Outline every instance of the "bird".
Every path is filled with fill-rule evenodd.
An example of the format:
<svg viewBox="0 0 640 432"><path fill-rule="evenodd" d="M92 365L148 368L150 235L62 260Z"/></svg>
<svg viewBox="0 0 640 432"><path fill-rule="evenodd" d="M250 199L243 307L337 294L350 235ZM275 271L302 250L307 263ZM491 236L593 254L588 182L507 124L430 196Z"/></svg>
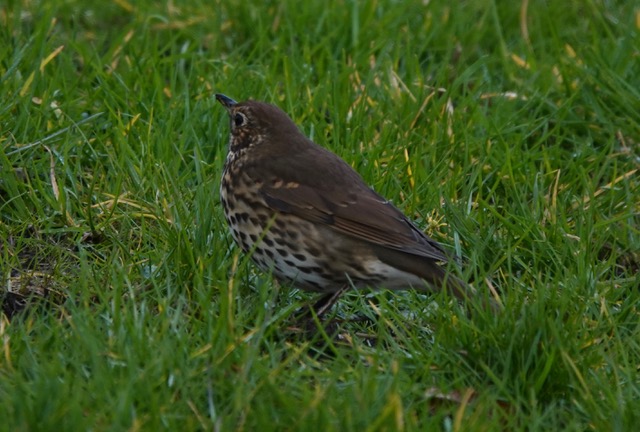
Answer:
<svg viewBox="0 0 640 432"><path fill-rule="evenodd" d="M228 150L220 184L220 199L225 218L235 242L262 271L269 272L279 281L301 289L321 293L320 300L314 305L319 315L334 304L341 294L353 288L415 289L421 291L437 292L444 288L457 299L466 300L475 294L475 289L447 270L447 264L455 260L441 245L423 232L393 204L373 190L351 166L337 155L306 137L290 117L274 104L252 100L238 102L222 94L215 94L216 99L228 112L230 130Z"/></svg>

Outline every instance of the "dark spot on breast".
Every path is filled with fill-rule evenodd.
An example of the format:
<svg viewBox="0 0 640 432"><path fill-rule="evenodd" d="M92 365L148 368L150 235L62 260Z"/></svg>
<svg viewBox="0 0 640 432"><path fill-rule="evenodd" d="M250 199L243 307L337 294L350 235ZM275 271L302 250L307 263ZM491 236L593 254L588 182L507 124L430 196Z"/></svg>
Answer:
<svg viewBox="0 0 640 432"><path fill-rule="evenodd" d="M270 238L264 238L263 241L265 244L266 245L270 247L273 247L274 243Z"/></svg>
<svg viewBox="0 0 640 432"><path fill-rule="evenodd" d="M272 234L278 237L282 238L283 236L283 231L278 228L274 226L272 226L269 230Z"/></svg>
<svg viewBox="0 0 640 432"><path fill-rule="evenodd" d="M297 259L302 262L306 261L307 259L307 257L303 254L295 253L297 254L293 254L293 257Z"/></svg>
<svg viewBox="0 0 640 432"><path fill-rule="evenodd" d="M295 263L293 261L285 259L284 262L286 264L291 267L297 268L295 267L297 267Z"/></svg>
<svg viewBox="0 0 640 432"><path fill-rule="evenodd" d="M241 221L247 222L249 219L249 213L246 212L242 212L237 215L238 220L243 220Z"/></svg>
<svg viewBox="0 0 640 432"><path fill-rule="evenodd" d="M289 236L292 240L296 240L298 238L299 234L298 232L291 230L287 230L286 232L287 236Z"/></svg>
<svg viewBox="0 0 640 432"><path fill-rule="evenodd" d="M258 236L255 234L250 234L249 237L250 238L252 242L256 242L258 240Z"/></svg>
<svg viewBox="0 0 640 432"><path fill-rule="evenodd" d="M278 254L284 258L286 258L289 254L287 250L286 249L278 248L276 250Z"/></svg>

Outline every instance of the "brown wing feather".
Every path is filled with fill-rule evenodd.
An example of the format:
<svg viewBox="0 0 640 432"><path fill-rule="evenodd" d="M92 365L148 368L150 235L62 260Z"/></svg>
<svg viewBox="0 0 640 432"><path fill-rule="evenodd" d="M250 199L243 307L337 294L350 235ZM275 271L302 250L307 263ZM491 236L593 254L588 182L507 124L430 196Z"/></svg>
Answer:
<svg viewBox="0 0 640 432"><path fill-rule="evenodd" d="M438 261L448 261L448 257L437 243L424 234L394 206L371 189L351 167L335 155L314 144L307 147L304 152L289 156L286 165L277 164L277 159L265 169L263 162L253 165L246 174L252 175L255 171L255 178L270 179L262 183L261 192L268 205L281 212L290 213L312 222L322 223L346 234L373 244ZM319 162L310 166L301 165L304 160L314 160Z"/></svg>

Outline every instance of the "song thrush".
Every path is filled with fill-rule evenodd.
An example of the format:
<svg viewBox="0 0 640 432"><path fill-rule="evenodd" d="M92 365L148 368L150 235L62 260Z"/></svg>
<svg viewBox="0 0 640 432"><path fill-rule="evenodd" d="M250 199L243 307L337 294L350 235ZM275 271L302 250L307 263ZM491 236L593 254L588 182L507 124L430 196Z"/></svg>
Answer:
<svg viewBox="0 0 640 432"><path fill-rule="evenodd" d="M220 93L215 97L228 111L231 129L228 153L221 181L220 195L225 216L235 242L246 252L252 252L252 259L261 269L270 272L279 280L306 290L315 291L330 295L350 287L380 287L392 289L410 288L435 291L445 287L458 298L467 298L474 290L444 269L450 258L438 243L426 235L392 204L370 188L356 171L338 156L308 139L285 113L274 105L251 100L239 103Z"/></svg>

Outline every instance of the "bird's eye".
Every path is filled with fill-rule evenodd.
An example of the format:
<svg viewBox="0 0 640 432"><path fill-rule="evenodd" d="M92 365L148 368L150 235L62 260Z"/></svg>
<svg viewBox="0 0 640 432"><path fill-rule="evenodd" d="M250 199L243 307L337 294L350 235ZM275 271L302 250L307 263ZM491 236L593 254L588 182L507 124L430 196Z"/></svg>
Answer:
<svg viewBox="0 0 640 432"><path fill-rule="evenodd" d="M245 124L246 119L244 115L239 113L236 113L234 116L234 123L236 127L243 126L241 125Z"/></svg>

